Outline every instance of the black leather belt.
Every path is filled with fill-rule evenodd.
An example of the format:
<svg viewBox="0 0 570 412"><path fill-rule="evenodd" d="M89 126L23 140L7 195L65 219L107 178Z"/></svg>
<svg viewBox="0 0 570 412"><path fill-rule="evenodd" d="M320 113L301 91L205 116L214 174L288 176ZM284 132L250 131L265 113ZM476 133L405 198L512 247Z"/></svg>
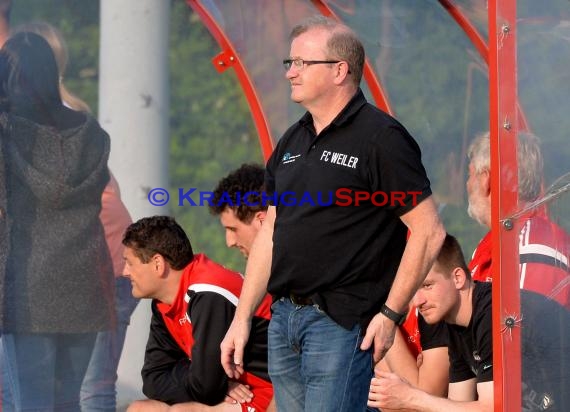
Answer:
<svg viewBox="0 0 570 412"><path fill-rule="evenodd" d="M316 303L309 297L303 297L292 294L290 294L289 297L290 301L295 305L300 306L304 306L313 305Z"/></svg>

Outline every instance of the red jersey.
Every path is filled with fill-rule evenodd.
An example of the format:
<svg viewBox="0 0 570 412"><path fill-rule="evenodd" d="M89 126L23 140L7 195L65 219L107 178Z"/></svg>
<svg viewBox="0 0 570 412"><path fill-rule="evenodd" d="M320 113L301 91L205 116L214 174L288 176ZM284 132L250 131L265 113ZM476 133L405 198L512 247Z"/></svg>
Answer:
<svg viewBox="0 0 570 412"><path fill-rule="evenodd" d="M407 344L408 348L415 358L421 353L422 349L420 339L420 334L418 322L418 309L412 306L404 323L400 326L400 330Z"/></svg>
<svg viewBox="0 0 570 412"><path fill-rule="evenodd" d="M144 393L149 398L172 404L194 401L210 405L214 405L223 401L227 388L228 379L220 363L220 344L232 321L243 282L243 276L227 269L200 254L195 256L190 264L183 270L177 295L171 306L153 299L152 308L153 313L142 372ZM240 405L244 410L262 412L267 408L273 393L267 370L267 330L270 314L271 297L267 295L253 317L250 337L244 359L245 372L238 381L249 386L254 394L253 402Z"/></svg>
<svg viewBox="0 0 570 412"><path fill-rule="evenodd" d="M477 281L488 282L492 281L491 267L492 255L492 243L491 232L489 231L481 240L473 253L472 258L468 266L469 270L470 270L472 279Z"/></svg>
<svg viewBox="0 0 570 412"><path fill-rule="evenodd" d="M211 260L203 254L198 254L184 270L177 296L172 306L158 301L157 307L162 314L165 323L172 336L183 350L191 357L193 342L191 321L188 315L188 307L190 299L188 291L199 292L214 292L224 297L236 307L243 283L243 275L227 269ZM267 294L254 316L270 320L270 307L273 299Z"/></svg>
<svg viewBox="0 0 570 412"><path fill-rule="evenodd" d="M556 224L542 216L534 215L525 220L519 234L519 264L520 288L533 291L545 295L570 309L570 273L569 269L570 247L570 236ZM472 260L469 265L473 279L483 281L492 281L491 265L492 255L492 246L490 231L481 241L474 252Z"/></svg>

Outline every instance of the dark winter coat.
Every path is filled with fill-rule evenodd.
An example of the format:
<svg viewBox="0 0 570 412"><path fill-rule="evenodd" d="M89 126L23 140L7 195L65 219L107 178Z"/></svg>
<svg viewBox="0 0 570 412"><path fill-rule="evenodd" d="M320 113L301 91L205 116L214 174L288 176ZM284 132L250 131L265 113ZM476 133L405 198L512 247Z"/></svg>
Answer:
<svg viewBox="0 0 570 412"><path fill-rule="evenodd" d="M91 116L86 115L83 123L77 127L59 130L5 112L0 117L0 329L7 333L69 333L92 332L108 329L113 311L113 271L99 216L102 192L109 179L107 163L110 147L109 136Z"/></svg>

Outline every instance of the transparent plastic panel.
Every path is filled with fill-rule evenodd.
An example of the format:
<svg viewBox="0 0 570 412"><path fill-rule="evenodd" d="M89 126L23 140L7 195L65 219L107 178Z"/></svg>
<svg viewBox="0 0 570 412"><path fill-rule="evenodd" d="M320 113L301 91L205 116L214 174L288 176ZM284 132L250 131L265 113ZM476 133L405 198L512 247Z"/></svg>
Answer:
<svg viewBox="0 0 570 412"><path fill-rule="evenodd" d="M189 233L194 248L235 270L243 271L245 263L238 250L226 248L223 228L216 217L210 215L206 201L200 201L199 193L212 192L221 178L245 163L263 163L258 137L247 102L234 70L230 69L222 73L217 72L212 64L213 57L219 53L220 48L199 17L184 1L173 2L171 13L170 42L170 160L170 194L177 196L180 188L185 193L195 188L191 198L197 206L192 206L189 201L173 201L169 203L171 212Z"/></svg>
<svg viewBox="0 0 570 412"><path fill-rule="evenodd" d="M0 176L2 237L0 279L0 409L5 411L26 409L55 410L66 408L79 410L79 392L91 358L97 333L118 326L115 309L115 276L121 269L114 267L99 216L102 203L108 200L114 204L117 220L125 221L124 209L115 202L116 182L110 182L107 164L109 140L94 118L78 113L84 111L97 112L99 2L13 1L11 15L0 13L1 30L10 29L12 37L7 39L2 36L2 110ZM133 311L132 302L125 301L126 311ZM6 12L6 1L1 1L0 11ZM38 21L52 25L29 25Z"/></svg>
<svg viewBox="0 0 570 412"><path fill-rule="evenodd" d="M458 7L461 13L465 15L469 20L477 29L482 36L488 41L488 0L451 0L450 3Z"/></svg>
<svg viewBox="0 0 570 412"><path fill-rule="evenodd" d="M523 388L527 410L553 404L560 411L570 410L568 397L570 340L567 310L570 285L568 271L570 247L567 235L570 230L569 157L568 132L570 128L570 3L565 0L542 2L528 0L518 1L518 95L530 131L539 137L544 166L536 175L541 177L538 196L521 203L513 218L520 235L520 260L545 255L540 262L520 261L521 283L534 282L541 287L537 298L523 298L523 312L513 315L513 327L523 327ZM489 129L488 100L489 88L486 64L465 33L437 0L330 0L325 4L361 36L369 59L397 117L418 141L441 214L448 231L459 238L467 259L488 229L468 216L465 185L468 165L467 148L475 136ZM212 191L219 179L245 162L263 162L250 110L233 70L218 74L210 61L221 50L200 19L184 1L172 1L169 44L170 78L169 190L174 193L180 190ZM320 13L312 0L203 0L203 4L225 32L240 55L258 93L275 142L305 110L289 100L290 90L281 61L289 56L289 31L303 18ZM63 80L68 89L85 101L97 116L99 68L99 2L79 0L13 0L12 27L31 20L44 20L59 28L68 44L69 63ZM174 201L167 210L178 219L191 238L194 249L235 270L243 270L245 263L239 252L226 248L223 229L205 206L180 206ZM452 2L487 39L487 2L483 0L458 0ZM16 344L0 338L2 357L0 387L5 388L10 380L8 360L15 359ZM13 274L0 282L3 310L11 303L15 283ZM119 379L119 401L142 396L139 389L122 385ZM90 301L97 288L81 289L81 300ZM144 345L144 336L125 348L128 353ZM140 378L140 366L128 369L129 377ZM57 292L52 299L66 306L66 296ZM29 365L32 371L45 369L43 363ZM11 223L23 226L32 223L32 218ZM149 322L136 325L145 335ZM66 327L63 317L53 330ZM110 136L113 147L117 147L118 136ZM367 84L361 86L371 101ZM78 360L69 369L86 362ZM532 265L538 268L533 279Z"/></svg>
<svg viewBox="0 0 570 412"><path fill-rule="evenodd" d="M255 0L251 1L245 0L227 1L210 0L201 2L223 28L243 62L261 100L264 111L269 121L273 140L277 141L289 126L303 114L304 110L289 100L290 89L281 60L289 57L289 42L288 37L292 28L304 18L318 13L317 9L308 1L298 0L281 0L275 1Z"/></svg>
<svg viewBox="0 0 570 412"><path fill-rule="evenodd" d="M196 194L192 198L199 204L195 208L186 202L182 207L177 202L178 189L211 192L222 177L246 162L263 163L257 136L245 98L234 73L230 70L220 76L214 69L210 61L219 48L197 15L183 1L172 1L168 50L170 73L170 110L163 115L169 118L170 130L169 136L155 136L169 141L164 147L168 158L171 201L167 207L154 209L150 206L146 194L132 198L125 194L131 191L121 178L116 178L125 204L144 204L151 214L172 214L190 236L195 253L205 253L214 260L242 272L245 262L240 252L226 247L223 230L217 218L210 215L207 205ZM75 266L68 269L63 277L54 277L52 268L47 266L36 274L52 287L43 291L42 299L49 299L51 306L40 305L37 295L27 294L22 289L29 280L21 275L46 234L37 229L13 254L21 261L21 271L0 275L0 334L0 368L1 410L13 410L13 392L18 391L39 409L50 409L46 402L54 393L54 387L65 388L67 395L78 398L83 378L92 354L93 343L98 331L107 330L118 325L126 328L134 306L130 282L124 277L113 286L114 278L122 269L109 268L109 256L99 262L99 278L92 279L88 286L78 281L82 271ZM67 45L68 59L66 70L60 76L68 90L86 103L95 117L98 113L100 22L99 1L67 0L13 0L10 24L12 30L29 21L45 21L60 30ZM100 394L117 392L116 410L125 410L129 402L143 398L140 375L149 322L150 307L141 305L131 320L123 353L135 360L119 370L119 379L116 385L113 380L118 365L111 363L115 349L100 352L99 371L108 371L107 376L93 376L93 386L99 397L93 398L91 406L115 408ZM30 332L26 318L31 311L44 312L53 322L33 332L64 332L62 336L53 335L53 339L41 341L41 336L27 342L17 341L11 331ZM24 204L15 214L13 206L0 208L0 220L11 222L13 230L27 229L35 224L32 204ZM132 159L137 148L144 144L134 132L123 136L110 134L111 153L122 150L121 159ZM107 249L88 232L77 234L71 246ZM17 365L38 378L26 388L16 386L14 379ZM59 252L60 262L81 258L81 254L71 247ZM9 197L23 193L24 182L15 178L11 183ZM141 162L128 174L135 175L154 168L154 162ZM92 339L68 339L67 331L87 331ZM76 357L66 358L64 349L59 356L57 338L75 352ZM114 218L119 246L125 225ZM61 222L58 229L64 232L78 227L74 222ZM72 329L71 322L62 313L84 317ZM102 193L88 193L89 202L100 202ZM140 94L142 104L154 104L152 97ZM88 156L76 169L86 168L93 160ZM56 372L67 380L53 385ZM56 210L48 214L47 221L56 220ZM39 359L32 360L31 354L49 353ZM14 158L3 151L12 168ZM145 68L138 68L128 75L133 76ZM14 323L12 315L16 309L19 315ZM116 259L122 264L122 250ZM20 375L25 382L26 376L21 368ZM127 79L114 79L119 85ZM129 210L134 219L141 218ZM116 289L117 293L115 303L112 296Z"/></svg>
<svg viewBox="0 0 570 412"><path fill-rule="evenodd" d="M570 362L568 358L570 347L570 178L569 145L570 75L567 69L570 64L570 3L561 0L537 3L530 0L524 0L517 3L518 58L518 87L519 99L527 119L529 129L537 138L540 149L535 149L525 133L519 133L519 204L514 220L519 231L519 264L521 295L521 311L519 318L522 329L522 402L524 410L549 410L564 411L570 409ZM542 165L536 152L543 156Z"/></svg>

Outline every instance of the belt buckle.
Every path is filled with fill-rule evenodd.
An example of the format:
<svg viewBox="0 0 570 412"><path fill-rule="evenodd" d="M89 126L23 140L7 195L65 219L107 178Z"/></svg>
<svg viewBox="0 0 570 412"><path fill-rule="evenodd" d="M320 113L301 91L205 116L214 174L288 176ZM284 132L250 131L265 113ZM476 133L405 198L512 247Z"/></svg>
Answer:
<svg viewBox="0 0 570 412"><path fill-rule="evenodd" d="M289 299L294 305L299 306L304 306L313 305L313 302L311 298L309 298L297 296L293 294L289 294Z"/></svg>

